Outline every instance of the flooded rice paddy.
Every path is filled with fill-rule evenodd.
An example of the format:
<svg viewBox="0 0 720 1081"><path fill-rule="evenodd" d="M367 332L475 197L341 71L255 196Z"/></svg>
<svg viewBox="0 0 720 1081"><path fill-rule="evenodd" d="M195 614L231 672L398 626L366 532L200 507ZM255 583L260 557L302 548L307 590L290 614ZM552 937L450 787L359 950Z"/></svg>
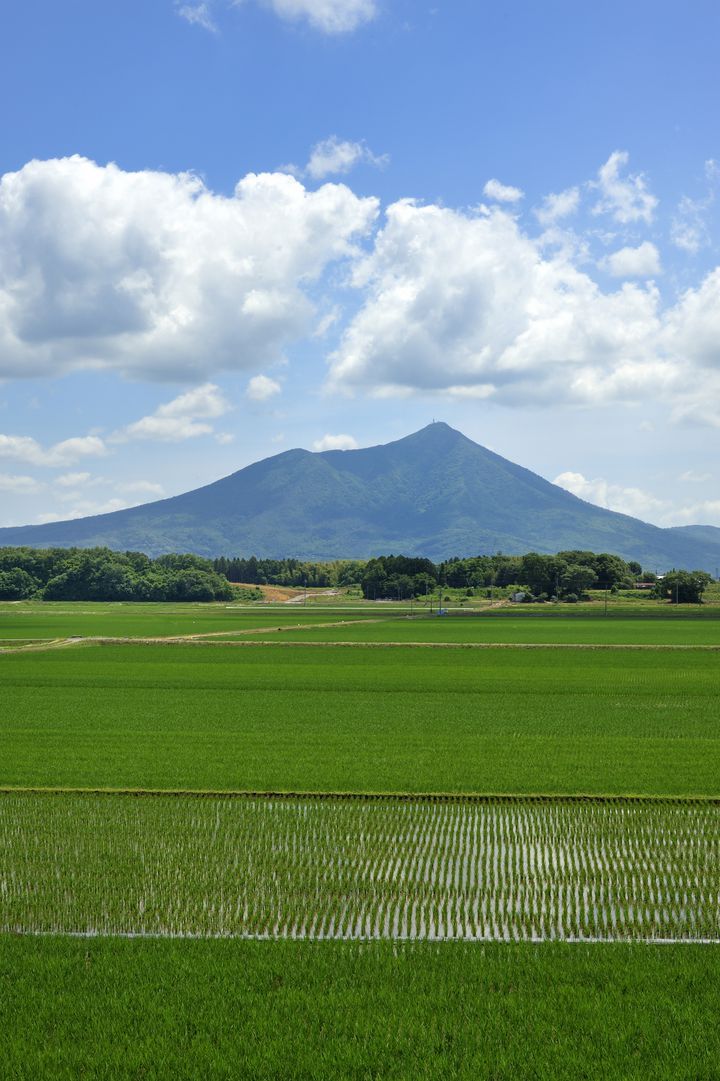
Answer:
<svg viewBox="0 0 720 1081"><path fill-rule="evenodd" d="M0 932L122 935L270 937L311 939L622 940L720 941L720 805L698 802L598 800L473 800L297 798L167 795L151 796L19 792L0 794Z"/></svg>

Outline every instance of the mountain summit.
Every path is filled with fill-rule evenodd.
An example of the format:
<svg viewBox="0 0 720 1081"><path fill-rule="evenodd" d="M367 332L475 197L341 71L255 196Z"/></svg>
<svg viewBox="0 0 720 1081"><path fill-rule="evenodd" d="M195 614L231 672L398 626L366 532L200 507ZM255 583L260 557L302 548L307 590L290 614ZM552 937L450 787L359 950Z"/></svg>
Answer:
<svg viewBox="0 0 720 1081"><path fill-rule="evenodd" d="M675 566L713 570L720 564L720 529L663 529L593 505L479 445L443 422L435 422L413 434L388 444L358 450L310 452L298 448L270 457L190 493L125 510L66 522L0 529L0 545L108 547L143 551L153 556L172 551L188 551L207 556L230 555L311 559L364 558L388 552L423 555L435 559L499 551L511 554L534 550L542 552L576 549L613 552L659 571Z"/></svg>

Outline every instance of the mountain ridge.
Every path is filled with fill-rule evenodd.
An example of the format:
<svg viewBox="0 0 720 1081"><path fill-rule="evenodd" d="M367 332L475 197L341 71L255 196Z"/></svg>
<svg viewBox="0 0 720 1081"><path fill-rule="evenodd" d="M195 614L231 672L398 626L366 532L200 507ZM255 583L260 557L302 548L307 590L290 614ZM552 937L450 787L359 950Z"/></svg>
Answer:
<svg viewBox="0 0 720 1081"><path fill-rule="evenodd" d="M134 508L60 522L0 529L0 545L107 547L145 551L152 557L170 551L192 551L206 556L230 555L311 559L364 558L393 551L439 559L497 551L516 554L532 550L544 552L572 549L611 551L659 572L675 565L714 571L720 561L720 528L697 526L662 528L589 503L473 441L443 422L435 422L404 438L364 449L311 452L298 447L266 458L198 489Z"/></svg>

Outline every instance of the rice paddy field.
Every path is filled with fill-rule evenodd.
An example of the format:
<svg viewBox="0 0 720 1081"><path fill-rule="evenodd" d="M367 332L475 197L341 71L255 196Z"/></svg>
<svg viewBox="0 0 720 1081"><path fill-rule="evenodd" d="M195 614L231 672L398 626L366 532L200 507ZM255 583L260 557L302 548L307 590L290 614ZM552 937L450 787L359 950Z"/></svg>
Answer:
<svg viewBox="0 0 720 1081"><path fill-rule="evenodd" d="M53 794L24 793L1 795L0 849L7 872L2 885L2 932L64 933L96 935L374 940L567 941L720 940L720 803L597 801L589 803L521 800L364 800Z"/></svg>
<svg viewBox="0 0 720 1081"><path fill-rule="evenodd" d="M266 645L82 644L43 652L9 653L0 659L5 710L0 730L0 786L262 791L556 794L720 796L720 736L717 695L720 652L693 650L445 649Z"/></svg>
<svg viewBox="0 0 720 1081"><path fill-rule="evenodd" d="M0 848L0 1075L15 1078L718 1078L720 989L720 620L715 613L506 615L417 616L395 610L145 605L0 605Z"/></svg>
<svg viewBox="0 0 720 1081"><path fill-rule="evenodd" d="M360 619L330 626L293 627L290 623L282 628L281 637L285 640L330 642L334 641L392 643L513 644L608 645L641 646L645 645L686 646L705 645L720 648L720 618L708 618L672 613L663 619L651 616L643 619L626 614L565 616L509 615L497 612L479 615L411 616L405 615L372 620Z"/></svg>
<svg viewBox="0 0 720 1081"><path fill-rule="evenodd" d="M44 602L0 602L0 648L18 640L41 643L60 638L101 636L110 637L156 637L230 633L247 630L276 629L283 626L295 626L315 622L325 623L333 621L333 613L327 609L300 603L280 606L246 605L233 603L207 604ZM364 610L342 609L337 613L345 622L368 617ZM393 615L393 609L391 605L386 614Z"/></svg>

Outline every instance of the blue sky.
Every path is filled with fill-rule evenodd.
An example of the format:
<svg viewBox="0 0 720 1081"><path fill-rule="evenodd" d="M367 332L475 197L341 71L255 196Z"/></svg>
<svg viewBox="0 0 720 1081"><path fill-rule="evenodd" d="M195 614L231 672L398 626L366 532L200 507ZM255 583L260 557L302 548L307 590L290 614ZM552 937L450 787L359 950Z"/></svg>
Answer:
<svg viewBox="0 0 720 1081"><path fill-rule="evenodd" d="M707 3L548 3L428 5L407 0L149 0L112 5L27 1L5 13L0 59L0 525L42 521L113 509L186 490L289 447L363 446L400 437L437 418L584 497L660 524L720 523L720 276L718 250L718 7Z"/></svg>

